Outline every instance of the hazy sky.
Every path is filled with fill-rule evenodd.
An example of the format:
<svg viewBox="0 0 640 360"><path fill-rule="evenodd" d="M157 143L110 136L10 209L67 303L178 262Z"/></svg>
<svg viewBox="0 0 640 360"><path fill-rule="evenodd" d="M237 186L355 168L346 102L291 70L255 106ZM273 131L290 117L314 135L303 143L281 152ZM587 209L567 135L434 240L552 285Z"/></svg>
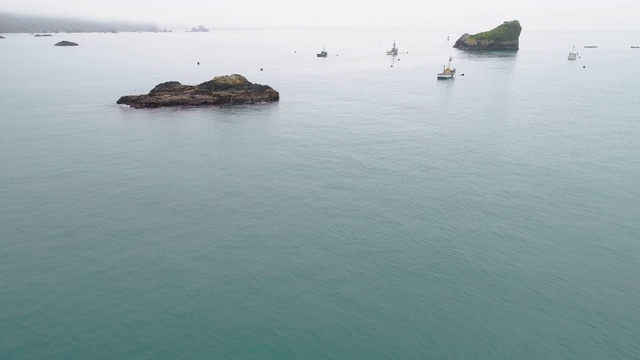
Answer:
<svg viewBox="0 0 640 360"><path fill-rule="evenodd" d="M367 26L394 26L448 28L473 33L493 27L505 20L519 19L524 28L532 30L640 30L640 0L546 0L532 1L510 0L452 0L448 1L388 0L183 0L0 0L0 10L17 13L98 19L146 21L160 25L179 24L186 26L228 27Z"/></svg>

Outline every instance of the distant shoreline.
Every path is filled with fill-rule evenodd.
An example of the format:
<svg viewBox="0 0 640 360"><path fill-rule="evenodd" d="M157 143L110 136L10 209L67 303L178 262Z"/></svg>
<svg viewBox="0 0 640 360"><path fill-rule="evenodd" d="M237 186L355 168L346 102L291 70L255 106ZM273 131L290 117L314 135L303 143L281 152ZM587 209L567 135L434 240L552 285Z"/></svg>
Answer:
<svg viewBox="0 0 640 360"><path fill-rule="evenodd" d="M90 20L67 18L48 17L31 15L23 15L4 12L0 12L0 33L6 34L11 33L87 33L122 32L158 32L162 30L159 26L151 23L133 23L127 22Z"/></svg>

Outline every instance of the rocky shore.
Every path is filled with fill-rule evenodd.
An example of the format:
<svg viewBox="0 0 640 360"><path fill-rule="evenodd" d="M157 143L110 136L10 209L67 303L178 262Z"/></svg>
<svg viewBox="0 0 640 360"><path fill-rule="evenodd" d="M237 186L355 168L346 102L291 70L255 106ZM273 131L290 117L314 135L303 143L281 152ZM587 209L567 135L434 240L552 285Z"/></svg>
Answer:
<svg viewBox="0 0 640 360"><path fill-rule="evenodd" d="M456 42L453 47L463 50L519 50L519 37L522 29L520 23L516 20L512 21L507 21L495 28L489 31L483 32L473 35L467 33L461 36Z"/></svg>
<svg viewBox="0 0 640 360"><path fill-rule="evenodd" d="M252 104L279 101L279 93L269 86L251 83L244 76L236 74L217 77L196 86L184 85L176 81L165 82L157 85L147 95L136 95L122 96L116 104L128 105L134 108L152 108L178 106L199 106Z"/></svg>

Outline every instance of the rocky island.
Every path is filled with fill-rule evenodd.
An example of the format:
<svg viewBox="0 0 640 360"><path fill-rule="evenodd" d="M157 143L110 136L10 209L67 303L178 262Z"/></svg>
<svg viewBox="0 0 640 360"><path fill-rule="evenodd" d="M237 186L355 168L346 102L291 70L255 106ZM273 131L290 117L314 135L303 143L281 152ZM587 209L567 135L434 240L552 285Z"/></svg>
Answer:
<svg viewBox="0 0 640 360"><path fill-rule="evenodd" d="M182 84L176 81L165 82L157 85L147 95L136 95L122 96L116 104L128 105L134 108L152 108L176 106L200 106L223 105L235 105L252 104L279 101L279 93L269 86L251 83L244 76L237 74L215 77L211 80L194 86Z"/></svg>
<svg viewBox="0 0 640 360"><path fill-rule="evenodd" d="M1 35L0 36L0 39L4 39L6 38Z"/></svg>
<svg viewBox="0 0 640 360"><path fill-rule="evenodd" d="M512 21L507 21L495 28L489 31L483 32L473 35L466 33L457 40L453 47L463 50L519 50L519 37L522 29L518 20L514 20Z"/></svg>
<svg viewBox="0 0 640 360"><path fill-rule="evenodd" d="M209 32L209 30L208 29L201 25L200 24L198 28L194 27L193 26L191 32Z"/></svg>
<svg viewBox="0 0 640 360"><path fill-rule="evenodd" d="M64 40L55 44L54 46L78 46L78 44L77 43Z"/></svg>

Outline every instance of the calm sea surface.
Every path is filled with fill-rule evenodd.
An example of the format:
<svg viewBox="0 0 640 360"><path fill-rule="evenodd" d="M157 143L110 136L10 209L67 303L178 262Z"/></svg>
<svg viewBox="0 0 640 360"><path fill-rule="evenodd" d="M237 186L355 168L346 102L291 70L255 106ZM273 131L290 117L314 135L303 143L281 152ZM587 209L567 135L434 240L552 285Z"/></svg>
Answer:
<svg viewBox="0 0 640 360"><path fill-rule="evenodd" d="M8 34L0 43L0 359L632 359L640 354L640 64L640 33L523 33L518 53L466 53L449 48L458 34L402 29L391 31L373 30L218 31L209 33L56 34L50 38L35 38L29 34ZM136 110L115 105L121 95L146 93L159 82L174 80L193 85L230 72L243 74L251 81L272 86L281 93L280 103L237 107ZM460 76L448 82L435 79L450 54ZM384 55L395 39L401 52L397 58ZM53 47L60 40L78 41L79 48ZM573 44L582 56L576 61L566 60ZM324 46L330 57L315 58Z"/></svg>

